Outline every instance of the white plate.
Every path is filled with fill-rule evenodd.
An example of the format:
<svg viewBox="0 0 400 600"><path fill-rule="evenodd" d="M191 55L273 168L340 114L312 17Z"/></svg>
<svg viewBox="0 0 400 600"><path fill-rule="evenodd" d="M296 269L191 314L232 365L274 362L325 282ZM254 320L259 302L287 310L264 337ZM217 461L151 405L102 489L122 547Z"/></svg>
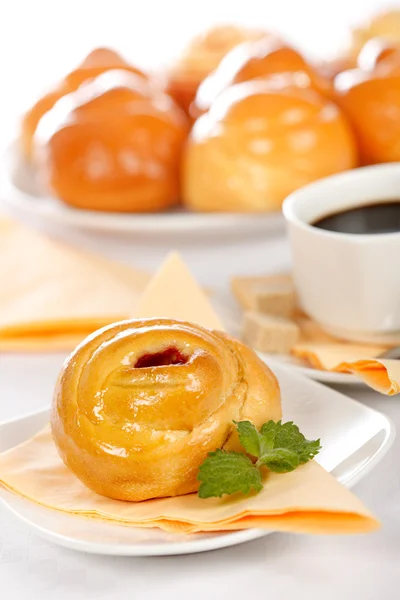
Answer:
<svg viewBox="0 0 400 600"><path fill-rule="evenodd" d="M67 225L82 229L99 230L110 232L122 232L130 234L215 234L233 234L237 236L256 235L266 235L285 229L282 213L258 214L211 213L193 213L183 210L175 210L163 213L147 214L117 213L74 209L67 206L58 200L43 193L38 187L32 168L22 158L14 141L7 149L3 157L0 181L2 200L13 209L26 216L39 217L50 224Z"/></svg>
<svg viewBox="0 0 400 600"><path fill-rule="evenodd" d="M281 382L284 419L295 421L307 437L312 439L321 437L323 448L317 461L341 482L348 487L359 481L380 461L392 444L395 434L394 426L386 416L331 389L295 374L279 365L268 361ZM235 532L189 535L176 535L157 529L132 528L100 522L77 516L67 515L35 505L0 488L0 499L9 510L35 530L37 534L63 546L90 553L116 555L149 556L185 554L216 549L252 540L267 535L270 531L255 529ZM0 453L29 438L49 421L49 409L44 410L0 425Z"/></svg>
<svg viewBox="0 0 400 600"><path fill-rule="evenodd" d="M270 355L265 353L257 352L261 359L268 363L271 359L276 362L296 371L301 374L314 380L324 383L332 384L365 385L363 381L357 377L351 374L329 371L322 370L311 367L307 367L302 360L290 355Z"/></svg>

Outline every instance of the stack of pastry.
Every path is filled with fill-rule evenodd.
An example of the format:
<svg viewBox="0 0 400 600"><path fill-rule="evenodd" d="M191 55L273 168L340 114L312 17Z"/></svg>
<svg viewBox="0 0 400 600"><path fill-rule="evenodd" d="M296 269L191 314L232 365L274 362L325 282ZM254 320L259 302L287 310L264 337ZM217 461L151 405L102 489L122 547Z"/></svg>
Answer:
<svg viewBox="0 0 400 600"><path fill-rule="evenodd" d="M269 32L237 27L217 27L195 38L167 73L167 85L129 64L112 50L97 49L31 108L22 122L21 143L22 152L54 196L74 207L110 211L143 212L164 210L180 202L191 211L264 212L279 210L285 197L297 188L322 177L357 166L361 160L363 164L399 160L397 113L399 109L400 32L397 12L379 16L364 28L354 31L352 48L329 68L331 72L341 71L333 81L297 50Z"/></svg>

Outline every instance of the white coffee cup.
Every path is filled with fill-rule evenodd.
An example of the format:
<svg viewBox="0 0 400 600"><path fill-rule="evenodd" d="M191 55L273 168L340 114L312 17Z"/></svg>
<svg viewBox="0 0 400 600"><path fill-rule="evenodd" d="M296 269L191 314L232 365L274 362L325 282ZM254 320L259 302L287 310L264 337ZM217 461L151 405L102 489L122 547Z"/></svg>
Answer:
<svg viewBox="0 0 400 600"><path fill-rule="evenodd" d="M364 341L398 341L400 337L400 232L381 234L350 234L333 232L314 227L312 223L327 215L363 205L400 199L400 163L392 163L355 169L317 181L292 193L284 202L283 211L287 223L292 252L294 280L301 307L326 330L334 335L348 339Z"/></svg>

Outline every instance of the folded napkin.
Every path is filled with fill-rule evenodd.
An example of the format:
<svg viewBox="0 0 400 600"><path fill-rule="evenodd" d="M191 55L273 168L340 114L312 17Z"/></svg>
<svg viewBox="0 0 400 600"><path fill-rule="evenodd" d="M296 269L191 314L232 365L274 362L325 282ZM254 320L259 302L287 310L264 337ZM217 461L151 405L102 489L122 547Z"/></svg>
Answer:
<svg viewBox="0 0 400 600"><path fill-rule="evenodd" d="M0 456L0 484L10 491L36 503L56 510L136 527L157 527L177 533L207 532L262 527L273 530L312 533L360 533L375 530L379 525L375 518L352 493L342 486L313 460L295 471L285 474L268 473L265 488L257 495L202 500L195 494L136 503L119 501L99 496L84 486L67 468L61 460L52 439L50 429L46 427L33 438ZM158 317L183 318L208 328L221 327L221 323L213 311L206 295L200 288L177 254L172 254L150 284L138 306L137 313L141 317Z"/></svg>
<svg viewBox="0 0 400 600"><path fill-rule="evenodd" d="M11 220L0 217L0 279L3 283L0 298L0 350L71 350L88 334L102 326L128 317L134 310L139 297L150 278L147 274L96 256L89 255L31 231Z"/></svg>
<svg viewBox="0 0 400 600"><path fill-rule="evenodd" d="M321 328L305 315L299 315L297 319L301 333L300 341L292 349L292 354L304 360L317 369L353 374L364 381L369 386L386 395L395 395L400 393L400 360L382 359L375 358L386 350L386 346L352 343L337 339L324 332Z"/></svg>
<svg viewBox="0 0 400 600"><path fill-rule="evenodd" d="M177 533L191 533L259 527L277 530L313 533L355 533L371 531L378 527L377 521L356 497L313 461L292 472L282 475L271 472L264 488L259 494L245 498L200 499L196 494L141 502L127 502L110 499L99 495L86 488L67 468L61 460L52 439L49 426L30 440L14 449L0 456L0 484L12 492L41 505L69 513L78 514L137 527L157 527Z"/></svg>
<svg viewBox="0 0 400 600"><path fill-rule="evenodd" d="M400 360L381 359L375 358L389 348L387 346L375 344L363 344L349 342L335 338L326 332L299 308L297 308L293 317L300 330L300 339L291 350L292 355L297 357L316 369L353 374L364 381L369 386L386 395L400 394ZM293 278L288 274L281 274L262 277L263 284L291 283ZM242 283L249 281L249 285L254 278L240 277ZM236 294L239 300L243 305L243 299Z"/></svg>

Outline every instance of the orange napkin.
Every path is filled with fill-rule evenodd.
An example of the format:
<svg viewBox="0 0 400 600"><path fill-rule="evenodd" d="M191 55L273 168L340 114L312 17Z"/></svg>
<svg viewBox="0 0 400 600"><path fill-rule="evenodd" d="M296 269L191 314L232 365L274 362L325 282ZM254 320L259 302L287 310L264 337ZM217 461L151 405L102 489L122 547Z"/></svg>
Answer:
<svg viewBox="0 0 400 600"><path fill-rule="evenodd" d="M400 360L381 359L375 358L387 349L387 347L369 344L361 344L346 342L328 335L307 317L303 315L297 319L302 333L299 343L291 349L293 355L303 359L315 368L331 371L354 374L375 390L387 395L395 395L400 393Z"/></svg>
<svg viewBox="0 0 400 600"><path fill-rule="evenodd" d="M352 343L335 338L324 331L319 325L298 309L294 318L300 329L300 338L298 343L292 348L291 353L316 369L354 374L375 390L387 395L400 394L400 360L376 359L378 355L388 349L385 345ZM273 275L259 278L265 283L291 282L291 275ZM238 300L245 309L246 299L240 296L234 286L232 286ZM243 283L248 279L249 285L254 278L241 277L236 279Z"/></svg>
<svg viewBox="0 0 400 600"><path fill-rule="evenodd" d="M50 429L47 427L33 438L0 456L0 484L12 492L41 505L61 511L137 527L157 527L179 533L205 532L258 527L283 531L315 533L356 533L373 531L380 525L356 497L313 461L288 474L269 474L263 491L254 496L203 500L195 494L135 503L123 502L99 496L85 487L63 464L52 441ZM174 253L168 259L148 287L137 310L141 317L150 316L184 318L209 328L221 325L207 298L178 256Z"/></svg>
<svg viewBox="0 0 400 600"><path fill-rule="evenodd" d="M0 217L0 279L2 286L0 297L0 349L5 350L54 350L73 349L86 335L102 326L128 317L134 309L138 299L149 279L147 274L96 256L88 255L29 230L13 221Z"/></svg>
<svg viewBox="0 0 400 600"><path fill-rule="evenodd" d="M0 456L0 483L7 489L27 499L50 508L137 527L157 527L177 533L189 533L260 527L283 531L315 533L355 533L371 531L378 527L377 521L356 497L313 461L294 471L283 475L272 473L268 475L265 487L259 494L246 498L200 499L197 494L140 502L122 502L98 495L87 488L65 467L58 454L48 427L27 442Z"/></svg>

